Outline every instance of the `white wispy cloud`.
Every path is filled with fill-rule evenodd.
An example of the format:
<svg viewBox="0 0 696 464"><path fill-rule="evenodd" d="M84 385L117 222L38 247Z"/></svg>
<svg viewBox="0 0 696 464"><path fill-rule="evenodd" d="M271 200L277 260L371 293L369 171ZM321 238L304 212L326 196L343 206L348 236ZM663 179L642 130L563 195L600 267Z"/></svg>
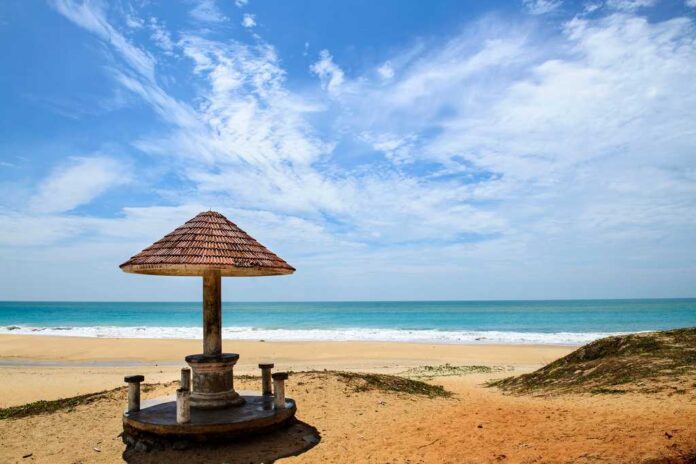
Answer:
<svg viewBox="0 0 696 464"><path fill-rule="evenodd" d="M535 15L540 15L549 13L557 9L562 4L562 0L523 0L523 4L529 13Z"/></svg>
<svg viewBox="0 0 696 464"><path fill-rule="evenodd" d="M603 4L601 1L599 2L587 2L584 4L584 8L583 13L587 14L590 13L594 12L602 8Z"/></svg>
<svg viewBox="0 0 696 464"><path fill-rule="evenodd" d="M377 69L377 72L382 79L388 80L392 79L394 76L394 70L390 62L388 61L387 61Z"/></svg>
<svg viewBox="0 0 696 464"><path fill-rule="evenodd" d="M244 14L242 22L242 26L246 28L251 28L255 26L256 25L255 16L251 14Z"/></svg>
<svg viewBox="0 0 696 464"><path fill-rule="evenodd" d="M133 29L139 29L143 27L145 23L143 19L133 15L127 15L126 18L126 22L127 26Z"/></svg>
<svg viewBox="0 0 696 464"><path fill-rule="evenodd" d="M654 6L658 0L607 0L606 5L610 8L623 11L634 11L641 8L645 8Z"/></svg>
<svg viewBox="0 0 696 464"><path fill-rule="evenodd" d="M89 203L109 189L129 182L129 173L127 167L112 157L100 156L75 158L66 165L59 167L40 183L36 193L30 201L30 207L32 211L42 213L57 213L69 211L81 205Z"/></svg>
<svg viewBox="0 0 696 464"><path fill-rule="evenodd" d="M195 0L195 5L189 12L191 17L198 21L204 22L217 23L227 21L228 18L223 14L217 5L216 0Z"/></svg>
<svg viewBox="0 0 696 464"><path fill-rule="evenodd" d="M152 17L149 21L149 27L151 31L151 38L165 53L170 54L174 51L175 45L170 33L162 23L156 18Z"/></svg>
<svg viewBox="0 0 696 464"><path fill-rule="evenodd" d="M362 140L371 145L376 150L384 153L389 160L396 164L406 163L414 161L414 151L418 141L416 136L412 134L408 135L397 135L389 133L372 134L366 131L361 136Z"/></svg>
<svg viewBox="0 0 696 464"><path fill-rule="evenodd" d="M75 23L98 36L102 40L110 44L133 69L150 80L154 80L154 74L155 62L151 54L135 46L119 32L106 20L102 5L98 2L92 3L83 2L79 3L68 0L52 0L52 4L56 10Z"/></svg>
<svg viewBox="0 0 696 464"><path fill-rule="evenodd" d="M332 56L328 50L322 50L320 53L320 59L310 66L310 70L320 78L323 87L331 93L335 93L339 91L344 81L344 72L338 65L334 63Z"/></svg>

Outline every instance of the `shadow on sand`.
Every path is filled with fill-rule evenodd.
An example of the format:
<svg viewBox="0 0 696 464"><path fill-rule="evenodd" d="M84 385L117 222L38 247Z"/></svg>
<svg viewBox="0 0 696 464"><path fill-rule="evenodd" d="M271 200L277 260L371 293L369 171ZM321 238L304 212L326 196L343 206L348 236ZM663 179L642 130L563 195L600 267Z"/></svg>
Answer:
<svg viewBox="0 0 696 464"><path fill-rule="evenodd" d="M317 429L301 421L296 421L291 425L271 432L242 439L231 442L223 442L204 444L196 444L185 450L177 450L170 447L163 450L139 451L130 447L123 453L123 459L130 464L147 464L184 462L188 464L223 462L231 464L238 463L272 463L281 458L300 455L317 445L322 439Z"/></svg>

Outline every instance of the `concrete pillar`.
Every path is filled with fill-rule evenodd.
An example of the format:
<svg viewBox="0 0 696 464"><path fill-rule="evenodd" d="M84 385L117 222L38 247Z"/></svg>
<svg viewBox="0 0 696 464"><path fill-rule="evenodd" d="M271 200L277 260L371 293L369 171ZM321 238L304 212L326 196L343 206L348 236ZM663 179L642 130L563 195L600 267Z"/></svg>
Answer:
<svg viewBox="0 0 696 464"><path fill-rule="evenodd" d="M259 367L262 373L261 378L262 376L262 395L272 395L272 385L271 370L275 365L272 363L260 363Z"/></svg>
<svg viewBox="0 0 696 464"><path fill-rule="evenodd" d="M182 368L181 373L180 388L184 390L190 391L191 389L191 369L189 368Z"/></svg>
<svg viewBox="0 0 696 464"><path fill-rule="evenodd" d="M277 372L272 374L273 381L274 397L274 403L276 409L285 409L285 388L284 383L288 378L288 374L285 372Z"/></svg>
<svg viewBox="0 0 696 464"><path fill-rule="evenodd" d="M222 353L221 318L221 276L219 271L206 271L203 276L203 326L204 356L216 357Z"/></svg>
<svg viewBox="0 0 696 464"><path fill-rule="evenodd" d="M128 412L136 412L140 410L140 383L144 381L144 375L134 375L132 376L126 376L124 380L128 385Z"/></svg>
<svg viewBox="0 0 696 464"><path fill-rule="evenodd" d="M187 390L181 388L176 391L176 419L178 424L182 424L189 423L191 418L190 398L191 392Z"/></svg>

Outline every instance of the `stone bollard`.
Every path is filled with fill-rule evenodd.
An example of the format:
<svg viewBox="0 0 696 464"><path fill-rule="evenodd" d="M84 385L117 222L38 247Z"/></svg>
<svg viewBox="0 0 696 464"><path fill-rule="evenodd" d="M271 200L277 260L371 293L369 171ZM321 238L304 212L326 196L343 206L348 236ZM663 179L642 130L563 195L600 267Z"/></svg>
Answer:
<svg viewBox="0 0 696 464"><path fill-rule="evenodd" d="M187 389L179 388L176 393L176 419L178 424L182 424L189 423L191 418L190 399L191 392Z"/></svg>
<svg viewBox="0 0 696 464"><path fill-rule="evenodd" d="M274 395L274 403L276 409L285 409L285 388L284 383L288 378L288 373L284 372L277 372L272 374L273 381Z"/></svg>
<svg viewBox="0 0 696 464"><path fill-rule="evenodd" d="M136 412L140 410L140 383L144 381L144 375L134 375L132 376L126 376L124 380L128 385L128 412Z"/></svg>
<svg viewBox="0 0 696 464"><path fill-rule="evenodd" d="M271 370L275 365L272 363L262 363L258 365L262 372L262 395L272 395L272 387Z"/></svg>
<svg viewBox="0 0 696 464"><path fill-rule="evenodd" d="M191 389L191 369L189 368L182 368L181 373L180 388L184 390L190 391Z"/></svg>

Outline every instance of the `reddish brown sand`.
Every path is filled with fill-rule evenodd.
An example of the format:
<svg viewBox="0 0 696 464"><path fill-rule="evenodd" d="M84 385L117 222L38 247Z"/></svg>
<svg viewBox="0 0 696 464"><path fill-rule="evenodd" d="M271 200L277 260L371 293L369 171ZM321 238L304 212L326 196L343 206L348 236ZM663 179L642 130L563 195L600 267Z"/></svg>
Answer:
<svg viewBox="0 0 696 464"><path fill-rule="evenodd" d="M502 374L483 374L433 379L456 394L453 399L425 397L376 391L356 392L334 376L319 374L293 374L288 384L288 394L297 400L299 407L298 417L321 433L321 443L296 457L288 458L282 462L318 463L640 463L655 458L674 457L696 448L696 402L691 394L670 396L622 395L575 395L552 398L507 396L481 385L486 379ZM72 411L0 422L0 462L90 463L95 462L119 462L124 448L118 435L121 430L120 415L125 403L125 396L121 393L113 398L78 407ZM293 440L276 437L274 442L259 440L250 443L223 447L146 455L140 462L266 462L295 450ZM157 387L144 395L150 397L171 394L175 387ZM239 389L258 389L257 381L238 381ZM385 358L384 365L393 371L399 367ZM79 367L74 367L74 379L79 383ZM42 378L50 390L50 373ZM4 373L10 375L15 367L4 367ZM91 367L91 376L97 375L99 369ZM33 367L34 372L47 368ZM430 364L441 364L437 358ZM308 361L314 355L306 353Z"/></svg>

